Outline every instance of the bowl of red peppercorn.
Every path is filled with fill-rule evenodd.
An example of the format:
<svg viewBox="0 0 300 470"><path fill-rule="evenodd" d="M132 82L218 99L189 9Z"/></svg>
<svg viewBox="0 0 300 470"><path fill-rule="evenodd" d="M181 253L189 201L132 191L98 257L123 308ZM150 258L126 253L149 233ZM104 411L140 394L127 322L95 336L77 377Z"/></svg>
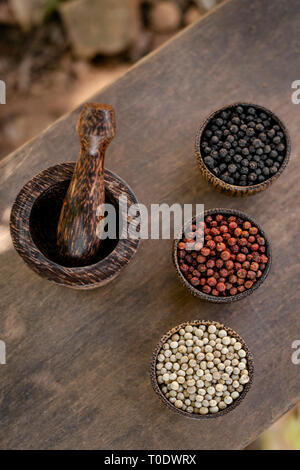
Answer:
<svg viewBox="0 0 300 470"><path fill-rule="evenodd" d="M245 103L236 103L221 108L210 114L200 127L196 135L195 144L195 154L202 174L206 180L220 190L235 196L248 196L265 190L281 175L289 160L290 150L290 140L288 132L281 120L271 111L261 106Z"/></svg>
<svg viewBox="0 0 300 470"><path fill-rule="evenodd" d="M217 303L227 303L239 300L253 293L265 280L269 272L271 264L271 251L270 244L264 232L258 223L251 217L246 214L236 210L222 208L208 210L196 216L183 227L180 237L174 240L173 249L173 259L179 278L192 294L201 299ZM201 241L197 241L197 235L202 236Z"/></svg>

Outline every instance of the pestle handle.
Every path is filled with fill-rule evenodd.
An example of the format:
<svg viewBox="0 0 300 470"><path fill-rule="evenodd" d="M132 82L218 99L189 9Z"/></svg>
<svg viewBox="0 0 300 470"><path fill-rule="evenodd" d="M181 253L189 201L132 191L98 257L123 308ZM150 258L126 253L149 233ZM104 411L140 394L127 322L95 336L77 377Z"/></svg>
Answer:
<svg viewBox="0 0 300 470"><path fill-rule="evenodd" d="M60 253L71 265L78 266L87 264L92 261L99 248L101 240L97 234L97 227L104 215L105 192L104 177L104 160L106 148L114 137L116 129L114 108L110 105L89 103L84 106L78 119L76 129L80 143L80 151L73 175L62 206L57 229L57 242Z"/></svg>

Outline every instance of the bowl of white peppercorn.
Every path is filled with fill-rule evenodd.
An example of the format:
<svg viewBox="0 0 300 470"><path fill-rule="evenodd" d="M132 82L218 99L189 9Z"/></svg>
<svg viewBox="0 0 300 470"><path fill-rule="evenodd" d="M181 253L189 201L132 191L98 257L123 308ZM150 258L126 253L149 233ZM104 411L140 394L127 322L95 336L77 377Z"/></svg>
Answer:
<svg viewBox="0 0 300 470"><path fill-rule="evenodd" d="M248 392L253 382L254 370L253 357L244 340L232 329L217 322L204 320L197 320L183 323L173 328L164 335L157 345L152 357L150 374L153 389L166 406L177 413L189 418L200 419L214 418L226 415L240 404Z"/></svg>
<svg viewBox="0 0 300 470"><path fill-rule="evenodd" d="M235 103L218 109L209 115L200 126L195 139L195 155L201 172L205 179L217 189L233 196L249 196L265 190L281 175L289 160L291 147L289 134L284 124L273 112L259 105L246 103Z"/></svg>

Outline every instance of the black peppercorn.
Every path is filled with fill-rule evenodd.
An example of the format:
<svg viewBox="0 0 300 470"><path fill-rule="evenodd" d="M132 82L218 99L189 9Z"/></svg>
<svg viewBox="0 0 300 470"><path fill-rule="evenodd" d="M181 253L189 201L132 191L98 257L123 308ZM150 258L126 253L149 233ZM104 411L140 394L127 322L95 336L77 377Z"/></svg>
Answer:
<svg viewBox="0 0 300 470"><path fill-rule="evenodd" d="M261 112L257 107L244 105L246 106L232 106L216 115L208 122L201 141L201 147L205 156L204 163L213 174L228 183L243 186L252 185L264 181L276 173L284 160L286 149L285 134L279 125L265 112Z"/></svg>

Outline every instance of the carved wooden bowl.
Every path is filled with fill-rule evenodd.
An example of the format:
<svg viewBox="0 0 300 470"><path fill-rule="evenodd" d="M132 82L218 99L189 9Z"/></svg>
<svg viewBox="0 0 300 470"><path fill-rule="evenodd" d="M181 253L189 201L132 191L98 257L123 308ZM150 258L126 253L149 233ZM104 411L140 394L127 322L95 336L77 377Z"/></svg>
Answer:
<svg viewBox="0 0 300 470"><path fill-rule="evenodd" d="M70 266L66 260L60 256L56 242L56 232L58 220L65 195L74 171L75 162L57 164L43 171L33 178L22 188L13 205L11 213L10 227L13 243L16 250L27 264L36 272L43 277L60 285L78 289L90 289L102 286L113 280L130 261L138 247L139 239L127 238L102 240L99 251L89 265L79 266ZM135 195L126 183L120 178L109 170L105 170L106 202L115 205L118 221L119 217L118 198L126 195L128 202L128 208L137 202ZM126 210L122 210L121 219L123 224L133 223Z"/></svg>
<svg viewBox="0 0 300 470"><path fill-rule="evenodd" d="M220 209L212 209L204 211L204 218L208 215L222 214L223 215L233 215L245 220L248 220L257 227L262 237L265 238L266 255L268 259L265 269L261 277L255 282L251 288L232 296L217 297L209 294L204 293L192 285L184 276L179 268L178 257L177 253L178 249L179 238L175 239L173 243L173 253L172 251L173 260L179 279L189 291L192 294L200 299L215 303L230 303L242 299L251 294L262 285L268 274L270 269L272 260L271 255L271 248L269 240L259 224L251 217L244 213L236 210L222 208ZM201 215L197 215L191 220L187 222L187 225L193 223Z"/></svg>
<svg viewBox="0 0 300 470"><path fill-rule="evenodd" d="M195 141L195 156L201 172L206 181L212 184L215 188L232 196L236 196L243 197L255 194L265 190L276 180L277 180L287 166L290 155L291 147L289 134L285 126L279 118L271 111L261 106L248 103L233 103L233 104L220 108L213 112L204 120L196 134ZM201 145L203 133L211 120L221 112L240 105L241 106L250 106L263 112L273 119L280 127L284 135L285 139L286 151L284 159L279 169L273 176L262 182L251 186L238 186L227 183L213 174L203 161L205 155L202 154Z"/></svg>
<svg viewBox="0 0 300 470"><path fill-rule="evenodd" d="M183 416L194 419L207 419L216 418L227 414L238 406L244 399L250 389L254 379L254 364L253 357L248 347L242 337L241 337L232 329L217 322L204 320L197 320L185 322L173 328L169 331L161 338L154 351L152 356L150 372L151 383L154 390L163 403L171 410ZM243 390L238 398L232 402L233 403L223 410L221 410L214 414L201 415L187 412L177 408L165 397L157 381L156 369L157 357L165 342L173 335L178 332L182 328L184 328L188 325L196 326L203 325L214 325L219 329L223 329L227 332L229 336L233 337L242 344L242 346L246 353L247 365L250 381L245 385Z"/></svg>

